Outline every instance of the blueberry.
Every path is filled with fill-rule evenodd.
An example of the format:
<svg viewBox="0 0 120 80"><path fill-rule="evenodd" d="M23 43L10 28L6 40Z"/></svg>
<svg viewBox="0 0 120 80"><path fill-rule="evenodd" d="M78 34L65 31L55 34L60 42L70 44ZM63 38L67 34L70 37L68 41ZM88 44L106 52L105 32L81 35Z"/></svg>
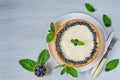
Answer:
<svg viewBox="0 0 120 80"><path fill-rule="evenodd" d="M75 41L80 41L77 39L75 39Z"/></svg>
<svg viewBox="0 0 120 80"><path fill-rule="evenodd" d="M79 25L81 25L81 22L78 22Z"/></svg>
<svg viewBox="0 0 120 80"><path fill-rule="evenodd" d="M82 25L89 26L87 23L83 22L81 22Z"/></svg>
<svg viewBox="0 0 120 80"><path fill-rule="evenodd" d="M94 45L94 49L97 48L97 45Z"/></svg>
<svg viewBox="0 0 120 80"><path fill-rule="evenodd" d="M74 65L76 65L76 62L73 62Z"/></svg>
<svg viewBox="0 0 120 80"><path fill-rule="evenodd" d="M77 43L74 43L74 46L77 46Z"/></svg>
<svg viewBox="0 0 120 80"><path fill-rule="evenodd" d="M62 54L61 56L62 60L64 57Z"/></svg>
<svg viewBox="0 0 120 80"><path fill-rule="evenodd" d="M84 24L86 27L90 27L89 24L86 23Z"/></svg>
<svg viewBox="0 0 120 80"><path fill-rule="evenodd" d="M60 41L60 37L61 39L60 33L57 40Z"/></svg>
<svg viewBox="0 0 120 80"><path fill-rule="evenodd" d="M60 49L60 46L57 46L57 49Z"/></svg>
<svg viewBox="0 0 120 80"><path fill-rule="evenodd" d="M96 38L97 37L93 36L93 41L96 42Z"/></svg>
<svg viewBox="0 0 120 80"><path fill-rule="evenodd" d="M69 27L67 24L66 28L68 29Z"/></svg>
<svg viewBox="0 0 120 80"><path fill-rule="evenodd" d="M82 64L82 61L77 62L80 64Z"/></svg>
<svg viewBox="0 0 120 80"><path fill-rule="evenodd" d="M86 63L87 61L88 60L83 60L83 63Z"/></svg>
<svg viewBox="0 0 120 80"><path fill-rule="evenodd" d="M59 48L57 49L60 54L62 54L60 52L61 50Z"/></svg>
<svg viewBox="0 0 120 80"><path fill-rule="evenodd" d="M79 63L80 62L76 62L77 66Z"/></svg>
<svg viewBox="0 0 120 80"><path fill-rule="evenodd" d="M97 49L92 49L92 53L94 53L96 50Z"/></svg>
<svg viewBox="0 0 120 80"><path fill-rule="evenodd" d="M63 54L61 50L60 48L59 53L60 55L64 55Z"/></svg>
<svg viewBox="0 0 120 80"><path fill-rule="evenodd" d="M72 63L74 63L74 61L72 60L69 61Z"/></svg>
<svg viewBox="0 0 120 80"><path fill-rule="evenodd" d="M92 59L92 55L93 57L92 53L89 57L89 59Z"/></svg>
<svg viewBox="0 0 120 80"><path fill-rule="evenodd" d="M93 31L93 30L90 26L89 29L92 33Z"/></svg>
<svg viewBox="0 0 120 80"><path fill-rule="evenodd" d="M65 58L65 62L69 62L69 60Z"/></svg>
<svg viewBox="0 0 120 80"><path fill-rule="evenodd" d="M47 71L45 66L44 66L40 64L38 65L34 68L34 72L36 76L41 77L45 75Z"/></svg>
<svg viewBox="0 0 120 80"><path fill-rule="evenodd" d="M94 52L91 52L90 56L91 58L94 54Z"/></svg>
<svg viewBox="0 0 120 80"><path fill-rule="evenodd" d="M96 34L97 33L93 32L93 35L96 36Z"/></svg>
<svg viewBox="0 0 120 80"><path fill-rule="evenodd" d="M67 27L71 27L70 23L69 25L68 23Z"/></svg>
<svg viewBox="0 0 120 80"><path fill-rule="evenodd" d="M57 47L59 44L59 42L56 42Z"/></svg>
<svg viewBox="0 0 120 80"><path fill-rule="evenodd" d="M88 28L91 32L91 27L88 26Z"/></svg>
<svg viewBox="0 0 120 80"><path fill-rule="evenodd" d="M60 31L64 32L66 30L64 28Z"/></svg>
<svg viewBox="0 0 120 80"><path fill-rule="evenodd" d="M70 64L72 60L69 60Z"/></svg>
<svg viewBox="0 0 120 80"><path fill-rule="evenodd" d="M84 22L81 22L81 25L84 25Z"/></svg>
<svg viewBox="0 0 120 80"><path fill-rule="evenodd" d="M61 30L61 33L65 32L63 31L65 30Z"/></svg>
<svg viewBox="0 0 120 80"><path fill-rule="evenodd" d="M78 25L80 24L77 22L73 24Z"/></svg>
<svg viewBox="0 0 120 80"><path fill-rule="evenodd" d="M85 60L89 60L89 57L86 57Z"/></svg>
<svg viewBox="0 0 120 80"><path fill-rule="evenodd" d="M97 45L97 42L94 42L94 45Z"/></svg>
<svg viewBox="0 0 120 80"><path fill-rule="evenodd" d="M64 27L65 31L69 28L65 27L65 29Z"/></svg>

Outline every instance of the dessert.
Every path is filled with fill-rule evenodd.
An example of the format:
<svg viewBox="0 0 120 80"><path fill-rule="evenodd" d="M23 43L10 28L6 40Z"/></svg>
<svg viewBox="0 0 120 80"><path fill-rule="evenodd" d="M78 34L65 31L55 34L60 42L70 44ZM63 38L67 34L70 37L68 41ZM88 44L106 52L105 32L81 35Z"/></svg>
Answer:
<svg viewBox="0 0 120 80"><path fill-rule="evenodd" d="M58 31L57 29L57 31L54 38L54 44L56 53L60 60L61 61L65 64L73 67L79 67L84 66L88 64L93 61L96 57L100 49L100 37L98 32L94 25L87 21L78 19L76 19L68 21L61 26L60 27ZM76 43L73 43L72 40L76 41ZM82 42L82 46L80 43L80 45L77 43Z"/></svg>

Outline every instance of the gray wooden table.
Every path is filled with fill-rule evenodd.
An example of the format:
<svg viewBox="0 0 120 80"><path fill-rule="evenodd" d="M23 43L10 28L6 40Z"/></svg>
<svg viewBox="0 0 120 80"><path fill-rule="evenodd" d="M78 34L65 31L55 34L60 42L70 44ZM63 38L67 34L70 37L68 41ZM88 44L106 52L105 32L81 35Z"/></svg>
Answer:
<svg viewBox="0 0 120 80"><path fill-rule="evenodd" d="M53 67L57 65L53 62L51 57L47 63L47 65L49 69L49 73L45 77L41 78L39 78L35 76L31 73L25 70L18 64L18 60L21 59L26 58L30 58L34 60L36 60L37 57L39 53L42 49L47 48L46 42L45 40L47 33L48 28L49 30L49 24L52 20L54 22L56 19L66 14L74 12L83 12L91 15L95 17L101 24L102 22L101 18L103 14L106 14L110 16L113 24L111 28L104 28L107 34L111 29L115 30L114 35L118 40L116 44L110 53L110 55L108 59L109 60L116 58L120 58L120 8L119 10L120 4L120 0L102 0L104 1L98 0L0 0L0 80L118 80L120 79L119 75L120 73L120 65L114 70L110 72L106 72L103 70L101 74L95 79L94 79L90 76L89 71L84 72L80 73L78 78L72 78L71 76L64 74L66 75L61 76L60 73L61 69L53 69ZM90 13L85 9L84 4L86 2L90 3L94 5L96 9L96 12L92 13Z"/></svg>

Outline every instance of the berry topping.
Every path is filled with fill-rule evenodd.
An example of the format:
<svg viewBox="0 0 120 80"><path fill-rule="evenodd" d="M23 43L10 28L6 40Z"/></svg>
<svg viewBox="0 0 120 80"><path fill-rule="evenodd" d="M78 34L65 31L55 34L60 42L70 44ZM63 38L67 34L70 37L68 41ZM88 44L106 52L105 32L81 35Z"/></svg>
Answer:
<svg viewBox="0 0 120 80"><path fill-rule="evenodd" d="M46 67L40 64L38 65L34 68L34 72L37 77L43 77L46 73L47 72Z"/></svg>

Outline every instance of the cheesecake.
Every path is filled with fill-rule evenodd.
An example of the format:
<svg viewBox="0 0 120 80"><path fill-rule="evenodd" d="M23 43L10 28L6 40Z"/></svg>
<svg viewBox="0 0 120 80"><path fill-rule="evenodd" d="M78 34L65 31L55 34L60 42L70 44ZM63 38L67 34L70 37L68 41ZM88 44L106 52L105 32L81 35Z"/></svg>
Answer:
<svg viewBox="0 0 120 80"><path fill-rule="evenodd" d="M95 26L91 23L87 21L78 19L72 19L74 20L70 20L66 22L62 25L61 24L60 28L56 31L54 39L54 43L55 49L54 47L55 53L59 59L62 63L68 65L68 66L77 67L81 67L87 65L93 61L94 61L99 52L100 48L100 37L98 32Z"/></svg>

